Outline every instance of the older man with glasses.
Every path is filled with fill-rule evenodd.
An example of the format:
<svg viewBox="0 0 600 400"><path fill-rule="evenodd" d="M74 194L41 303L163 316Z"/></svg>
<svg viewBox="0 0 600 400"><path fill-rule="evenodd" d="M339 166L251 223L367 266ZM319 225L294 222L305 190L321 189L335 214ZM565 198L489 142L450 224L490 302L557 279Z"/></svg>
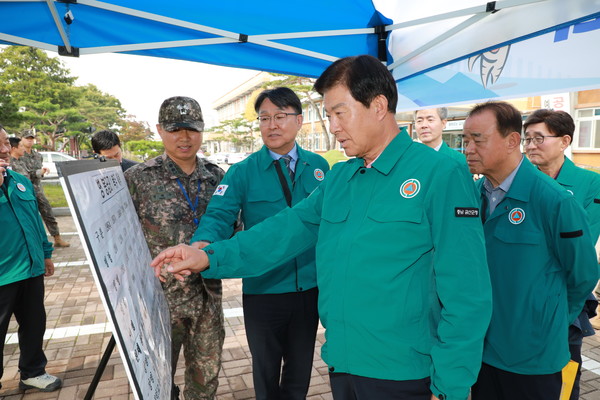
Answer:
<svg viewBox="0 0 600 400"><path fill-rule="evenodd" d="M524 149L530 161L546 174L570 192L587 213L591 230L593 243L596 243L600 234L600 174L576 166L569 158L565 157L564 152L572 142L575 125L571 116L567 112L544 109L540 109L531 114L524 123L525 137L523 141ZM572 400L579 399L579 383L581 372L581 350L583 337L594 335L594 330L589 318L596 316L597 300L591 293L580 315L569 327L569 347L571 354L571 359L579 363L575 382L571 396Z"/></svg>

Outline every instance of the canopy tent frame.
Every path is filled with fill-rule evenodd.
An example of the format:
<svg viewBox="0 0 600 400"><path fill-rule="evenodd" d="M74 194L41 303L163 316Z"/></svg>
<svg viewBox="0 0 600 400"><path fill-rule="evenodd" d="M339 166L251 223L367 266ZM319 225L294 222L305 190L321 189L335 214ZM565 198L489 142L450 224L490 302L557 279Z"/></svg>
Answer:
<svg viewBox="0 0 600 400"><path fill-rule="evenodd" d="M337 30L329 30L251 35L229 31L121 6L95 0L0 0L0 3L46 3L63 42L62 47L21 37L0 33L0 40L17 44L31 46L58 53L64 56L78 56L88 54L129 52L180 47L205 46L232 43L250 43L330 62L334 62L339 57L274 42L276 40L368 34L386 35L390 32L405 28L462 17L471 17L467 20L459 23L448 31L388 65L391 70L423 53L490 15L504 9L522 6L527 4L543 2L548 0L506 0L492 1L480 6L470 7L404 22L379 27ZM83 5L151 21L218 36L214 38L142 43L80 48L72 46L64 25L68 23L60 18L55 3L63 3ZM387 57L381 51L378 58L385 62Z"/></svg>
<svg viewBox="0 0 600 400"><path fill-rule="evenodd" d="M402 96L398 110L477 100L551 91L580 90L597 85L600 79L594 68L600 61L593 50L600 34L600 0L459 0L452 2L441 0L424 0L420 2L377 0L305 0L300 8L291 11L272 0L214 2L190 0L168 3L157 0L0 0L0 10L5 18L0 30L0 43L30 46L72 57L104 53L118 53L167 58L316 78L331 62L350 55L369 54L381 60L392 73ZM564 58L571 64L557 63L556 54L569 54ZM308 17L301 11L318 10Z"/></svg>

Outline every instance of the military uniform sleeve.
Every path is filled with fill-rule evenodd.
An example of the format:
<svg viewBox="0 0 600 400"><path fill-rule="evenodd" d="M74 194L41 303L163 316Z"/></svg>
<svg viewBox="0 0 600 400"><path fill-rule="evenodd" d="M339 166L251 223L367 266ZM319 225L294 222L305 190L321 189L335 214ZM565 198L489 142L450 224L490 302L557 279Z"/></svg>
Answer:
<svg viewBox="0 0 600 400"><path fill-rule="evenodd" d="M29 178L29 175L27 170L22 161L18 159L12 158L11 159L11 167L13 171L25 176Z"/></svg>
<svg viewBox="0 0 600 400"><path fill-rule="evenodd" d="M127 183L131 198L133 202L136 212L139 212L139 202L136 182L136 178L133 172L134 171L130 169L126 171L124 175Z"/></svg>
<svg viewBox="0 0 600 400"><path fill-rule="evenodd" d="M217 242L231 237L238 214L242 206L243 196L245 192L246 183L241 175L242 171L234 165L230 169L225 175L210 200L205 213L200 219L200 223L193 236L190 243L201 241Z"/></svg>
<svg viewBox="0 0 600 400"><path fill-rule="evenodd" d="M316 244L320 221L324 182L308 197L291 208L286 208L277 214L252 227L247 231L240 232L228 240L215 243L205 248L210 262L210 268L202 273L203 277L212 279L256 277L270 271L302 253Z"/></svg>
<svg viewBox="0 0 600 400"><path fill-rule="evenodd" d="M553 224L553 231L548 233L566 277L567 285L567 297L569 310L569 321L573 322L578 316L589 293L593 291L599 277L597 260L595 250L586 216L580 206L572 196L566 196L559 204Z"/></svg>
<svg viewBox="0 0 600 400"><path fill-rule="evenodd" d="M482 362L483 342L491 317L492 305L491 286L487 264L482 222L479 216L479 203L474 191L471 177L463 167L454 161L445 163L452 168L438 168L435 183L437 190L432 191L429 200L428 215L431 225L434 247L433 266L438 299L441 305L441 312L437 330L438 339L433 345L431 352L432 359L431 384L432 393L438 397L442 394L448 399L466 399L470 388L476 380Z"/></svg>

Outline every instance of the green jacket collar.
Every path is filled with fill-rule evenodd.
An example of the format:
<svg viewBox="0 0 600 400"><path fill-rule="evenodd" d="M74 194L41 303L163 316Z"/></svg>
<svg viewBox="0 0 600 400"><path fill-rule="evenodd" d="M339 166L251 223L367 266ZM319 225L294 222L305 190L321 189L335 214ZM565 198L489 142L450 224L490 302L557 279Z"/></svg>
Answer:
<svg viewBox="0 0 600 400"><path fill-rule="evenodd" d="M377 159L373 162L372 167L384 175L388 175L410 146L414 144L414 143L408 134L406 129L404 126L383 151ZM354 171L350 174L349 179L362 167L364 167L364 159L358 158L354 160L356 161L350 160L347 162L354 164Z"/></svg>
<svg viewBox="0 0 600 400"><path fill-rule="evenodd" d="M575 176L576 171L578 167L576 167L574 163L568 158L564 156L564 162L555 180L561 185L565 187L573 187L572 182L578 180Z"/></svg>
<svg viewBox="0 0 600 400"><path fill-rule="evenodd" d="M538 173L536 169L526 157L523 157L522 162L508 191L505 196L505 198L525 202L529 201L531 192L530 191L535 181L535 175Z"/></svg>

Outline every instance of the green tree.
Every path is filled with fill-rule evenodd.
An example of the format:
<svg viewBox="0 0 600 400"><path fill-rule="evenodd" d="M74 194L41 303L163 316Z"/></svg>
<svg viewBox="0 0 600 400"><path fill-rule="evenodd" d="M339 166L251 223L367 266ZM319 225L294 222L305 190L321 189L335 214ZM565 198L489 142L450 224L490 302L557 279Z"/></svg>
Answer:
<svg viewBox="0 0 600 400"><path fill-rule="evenodd" d="M117 129L122 126L125 113L118 99L102 92L93 85L78 87L74 85L76 77L70 76L70 72L59 59L50 57L42 50L21 46L10 46L0 50L0 96L2 124L15 131L34 130L40 135L42 147L53 150L62 142L61 148L68 144L89 144L89 138L94 129Z"/></svg>
<svg viewBox="0 0 600 400"><path fill-rule="evenodd" d="M105 93L98 89L95 85L90 84L82 87L75 88L80 91L80 98L78 102L78 109L83 118L78 125L72 124L66 130L66 136L75 138L79 148L91 148L91 135L96 131L107 129L117 131L121 130L125 123L125 110L123 109L119 100L113 96Z"/></svg>
<svg viewBox="0 0 600 400"><path fill-rule="evenodd" d="M254 151L254 136L255 126L254 121L249 121L243 117L239 117L234 119L224 121L220 124L210 129L210 132L213 132L219 135L217 140L221 138L234 144L235 147L239 150L244 150L246 149L252 152Z"/></svg>
<svg viewBox="0 0 600 400"><path fill-rule="evenodd" d="M126 143L130 141L139 140L151 140L153 136L153 132L151 131L149 126L147 122L143 121L139 121L135 119L136 117L132 115L128 115L123 121L123 125L121 131L120 138L121 142Z"/></svg>
<svg viewBox="0 0 600 400"><path fill-rule="evenodd" d="M73 85L75 78L69 76L69 70L63 67L58 59L50 58L41 50L28 47L11 46L4 49L0 54L0 92L7 94L11 97L11 102L18 107L19 117L11 119L19 122L18 126L10 126L17 130L31 129L43 135L46 140L42 142L47 148L54 149L57 138L63 136L70 124L80 124L84 119L77 109L79 94Z"/></svg>
<svg viewBox="0 0 600 400"><path fill-rule="evenodd" d="M315 79L290 75L276 74L270 74L280 79L266 83L262 86L266 88L277 86L282 86L287 87L297 93L303 103L307 104L307 107L313 107L318 118L325 138L326 150L330 150L335 148L335 137L329 134L324 120L320 111L321 110L320 105L315 100L318 95L313 89Z"/></svg>
<svg viewBox="0 0 600 400"><path fill-rule="evenodd" d="M143 160L146 160L158 156L164 152L164 144L160 141L138 140L136 141L131 141L124 144L124 148L138 157Z"/></svg>

